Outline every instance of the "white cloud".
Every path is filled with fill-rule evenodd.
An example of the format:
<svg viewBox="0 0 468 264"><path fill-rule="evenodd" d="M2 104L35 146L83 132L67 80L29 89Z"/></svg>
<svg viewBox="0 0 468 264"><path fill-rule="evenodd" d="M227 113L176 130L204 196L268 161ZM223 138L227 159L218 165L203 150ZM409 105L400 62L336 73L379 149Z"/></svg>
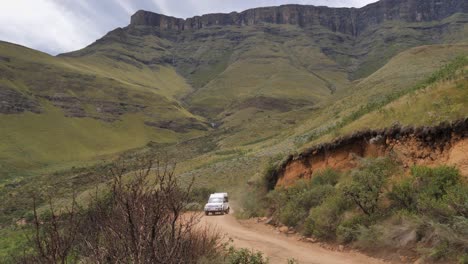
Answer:
<svg viewBox="0 0 468 264"><path fill-rule="evenodd" d="M30 1L22 0L14 0L1 3L2 9L0 16L0 39L6 41L13 42L35 48L40 48L47 52L55 53L77 49L81 48L88 44L90 39L98 36L99 32L93 29L92 22L88 19L70 11L60 7L51 1L43 0Z"/></svg>
<svg viewBox="0 0 468 264"><path fill-rule="evenodd" d="M123 0L116 0L117 3L121 8L125 10L125 11L128 15L132 15L136 9L132 6L131 1Z"/></svg>

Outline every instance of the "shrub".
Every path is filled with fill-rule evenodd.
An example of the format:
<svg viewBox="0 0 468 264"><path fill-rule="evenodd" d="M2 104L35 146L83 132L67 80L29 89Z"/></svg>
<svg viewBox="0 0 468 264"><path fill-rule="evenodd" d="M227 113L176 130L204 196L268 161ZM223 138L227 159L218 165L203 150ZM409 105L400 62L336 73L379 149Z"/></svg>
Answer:
<svg viewBox="0 0 468 264"><path fill-rule="evenodd" d="M436 199L440 199L446 194L448 189L453 186L459 183L460 178L459 171L455 167L443 166L438 167L434 168L430 168L421 166L416 166L411 169L411 173L414 177L416 188L420 191L418 192L423 192L427 195Z"/></svg>
<svg viewBox="0 0 468 264"><path fill-rule="evenodd" d="M447 204L441 199L437 199L427 193L422 192L418 196L417 209L420 214L428 216L434 219L438 219L440 221L445 221L453 214L453 210L451 210Z"/></svg>
<svg viewBox="0 0 468 264"><path fill-rule="evenodd" d="M417 203L417 194L414 189L412 185L412 179L407 179L393 186L392 190L388 193L388 197L392 202L394 206L400 209L406 209L411 211L416 209Z"/></svg>
<svg viewBox="0 0 468 264"><path fill-rule="evenodd" d="M304 210L300 210L303 208L299 208L293 203L287 203L281 210L279 214L278 218L280 222L287 226L296 226L299 222L307 217L307 212L304 212Z"/></svg>
<svg viewBox="0 0 468 264"><path fill-rule="evenodd" d="M362 227L368 227L375 222L376 218L366 215L357 215L341 222L337 228L336 232L338 240L342 243L349 243L358 239L359 234Z"/></svg>
<svg viewBox="0 0 468 264"><path fill-rule="evenodd" d="M40 217L34 205L34 219L35 235L31 241L34 246L24 258L22 262L32 261L36 263L65 263L71 261L81 261L95 263L193 263L205 257L219 254L221 249L220 236L208 229L203 229L196 226L201 215L186 213L186 207L190 200L191 187L193 182L186 188L182 188L173 170L168 169L170 165L161 166L159 162L155 163L150 159L143 158L134 165L138 168L128 180L125 176L129 166L123 163L111 169L110 191L104 196L95 195L86 210L78 210L74 199L70 210L59 213L50 202L50 212L48 217Z"/></svg>
<svg viewBox="0 0 468 264"><path fill-rule="evenodd" d="M455 259L464 253L466 253L468 249L468 242L466 238L468 237L468 219L463 217L454 217L451 223L442 223L434 221L426 216L421 217L423 224L418 231L418 234L423 245L420 250L422 253L430 259L439 261L442 260L446 261Z"/></svg>
<svg viewBox="0 0 468 264"><path fill-rule="evenodd" d="M380 240L382 236L382 232L379 228L378 226L372 226L366 227L368 226L359 225L357 229L356 245L358 248L365 249L373 249L378 248L382 246L382 244Z"/></svg>
<svg viewBox="0 0 468 264"><path fill-rule="evenodd" d="M339 179L341 175L336 171L332 169L328 168L324 170L319 172L318 172L314 175L313 176L312 180L312 184L319 185L324 185L328 184L332 186L335 186L338 182Z"/></svg>
<svg viewBox="0 0 468 264"><path fill-rule="evenodd" d="M447 194L443 199L445 204L446 203L454 211L456 215L461 216L468 218L468 186L466 185L458 184L454 186L453 186L447 190Z"/></svg>
<svg viewBox="0 0 468 264"><path fill-rule="evenodd" d="M459 258L458 263L463 264L468 264L468 253L466 253L460 257Z"/></svg>
<svg viewBox="0 0 468 264"><path fill-rule="evenodd" d="M381 199L388 176L392 174L395 167L394 163L390 159L384 158L377 158L379 159L365 161L363 166L352 172L352 182L348 185L344 187L343 191L346 197L352 200L362 211L364 213L368 215L375 213L378 208L380 199Z"/></svg>
<svg viewBox="0 0 468 264"><path fill-rule="evenodd" d="M332 195L337 192L334 187L330 185L317 185L319 186L314 186L310 189L305 189L301 192L298 192L296 196L296 201L291 201L297 203L298 207L304 209L308 213L311 208L320 205L328 196Z"/></svg>
<svg viewBox="0 0 468 264"><path fill-rule="evenodd" d="M319 206L312 208L308 217L306 220L304 233L307 235L312 234L320 238L327 239L334 238L336 233L336 229L342 220L342 215L345 210L349 208L349 203L346 198L339 194L335 194L337 195L330 196Z"/></svg>
<svg viewBox="0 0 468 264"><path fill-rule="evenodd" d="M226 258L228 264L266 264L268 263L268 259L264 258L262 253L260 252L255 252L245 248L237 249L230 247Z"/></svg>
<svg viewBox="0 0 468 264"><path fill-rule="evenodd" d="M308 216L310 209L321 204L324 199L335 192L335 188L330 185L312 185L310 180L306 181L300 181L294 186L287 188L280 188L271 192L267 196L274 208L274 217L278 219L282 223L289 226L296 226L304 220Z"/></svg>

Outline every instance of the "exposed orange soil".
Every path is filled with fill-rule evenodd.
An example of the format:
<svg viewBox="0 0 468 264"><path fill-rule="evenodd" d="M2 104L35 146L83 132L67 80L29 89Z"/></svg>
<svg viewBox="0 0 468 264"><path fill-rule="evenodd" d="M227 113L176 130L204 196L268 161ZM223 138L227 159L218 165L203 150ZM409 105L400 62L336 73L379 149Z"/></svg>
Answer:
<svg viewBox="0 0 468 264"><path fill-rule="evenodd" d="M341 171L349 170L357 166L361 158L385 156L391 155L402 163L405 168L409 168L414 165L436 166L445 164L457 167L465 178L468 178L468 140L464 126L461 133L459 129L455 132L448 127L439 128L427 128L426 135L424 132L418 133L417 129L411 131L405 134L404 128L398 128L396 133L391 132L366 132L355 136L351 136L341 141L336 142L313 149L308 152L292 158L283 165L278 175L277 186L289 186L295 183L298 179L305 178L310 178L317 171L323 170L325 168L332 168ZM468 123L466 120L461 123Z"/></svg>

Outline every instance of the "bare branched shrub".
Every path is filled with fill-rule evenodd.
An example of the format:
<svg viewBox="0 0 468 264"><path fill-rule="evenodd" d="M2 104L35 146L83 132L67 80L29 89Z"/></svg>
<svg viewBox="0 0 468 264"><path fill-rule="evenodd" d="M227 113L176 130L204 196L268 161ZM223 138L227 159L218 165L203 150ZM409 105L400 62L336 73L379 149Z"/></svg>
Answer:
<svg viewBox="0 0 468 264"><path fill-rule="evenodd" d="M110 190L104 195L97 191L86 210L76 211L74 199L72 208L66 216L56 216L53 211L50 221L40 221L35 209L35 227L36 231L35 246L33 262L48 263L85 262L100 263L196 263L201 258L218 254L222 248L221 239L217 232L198 226L202 214L187 211L185 206L189 203L193 180L183 189L174 173L175 164L161 163L148 157L135 160L131 167L133 172L128 172L129 165L123 161L111 169ZM58 221L63 217L64 221Z"/></svg>
<svg viewBox="0 0 468 264"><path fill-rule="evenodd" d="M73 196L70 208L66 208L61 210L56 209L51 196L48 197L48 211L40 218L37 207L37 199L33 196L33 207L34 217L33 221L34 229L34 235L30 238L30 242L34 245L35 254L28 254L16 260L17 262L28 263L66 263L70 261L74 258L74 246L76 243L81 220L75 194Z"/></svg>

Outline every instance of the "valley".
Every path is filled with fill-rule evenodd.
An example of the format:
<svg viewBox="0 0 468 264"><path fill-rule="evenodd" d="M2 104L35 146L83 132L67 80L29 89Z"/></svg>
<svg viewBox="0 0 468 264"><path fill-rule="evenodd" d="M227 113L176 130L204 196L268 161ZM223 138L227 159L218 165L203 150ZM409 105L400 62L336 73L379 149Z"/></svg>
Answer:
<svg viewBox="0 0 468 264"><path fill-rule="evenodd" d="M455 166L460 172L461 183L467 181L466 143L468 107L468 6L464 0L382 0L361 8L335 8L295 5L259 8L226 14L209 14L183 19L141 10L131 17L128 26L113 30L83 49L54 56L12 43L0 41L0 223L0 259L23 245L25 239L17 222L31 218L31 194L36 193L53 193L58 204L65 205L75 193L80 203L86 203L95 187L109 185L104 174L121 159L132 161L149 153L177 162L176 173L183 184L188 185L193 177L197 188L212 188L229 191L242 208L235 214L239 218L273 213L267 210L255 211L247 204L259 202L253 195L267 200L267 192L313 178L324 169L335 169L345 174L359 167L361 159L392 156L394 152L407 176L413 166ZM266 186L264 181L270 170L277 172L274 182ZM305 221L298 221L299 232ZM349 215L358 214L349 208ZM369 145L371 139L379 143Z"/></svg>

